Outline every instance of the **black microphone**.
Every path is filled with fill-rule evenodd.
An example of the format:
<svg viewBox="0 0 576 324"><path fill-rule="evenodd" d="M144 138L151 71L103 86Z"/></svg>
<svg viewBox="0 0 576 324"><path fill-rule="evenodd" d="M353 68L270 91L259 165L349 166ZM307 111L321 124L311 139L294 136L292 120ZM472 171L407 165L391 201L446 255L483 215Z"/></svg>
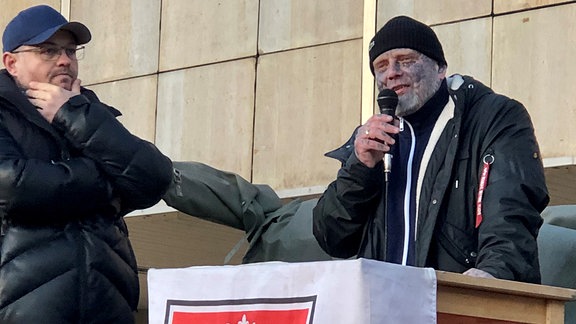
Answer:
<svg viewBox="0 0 576 324"><path fill-rule="evenodd" d="M378 94L377 101L379 108L381 114L391 115L395 119L395 113L398 102L398 97L395 91L385 88ZM383 161L384 163L385 181L388 182L391 170L392 164L392 155L388 153L385 153Z"/></svg>

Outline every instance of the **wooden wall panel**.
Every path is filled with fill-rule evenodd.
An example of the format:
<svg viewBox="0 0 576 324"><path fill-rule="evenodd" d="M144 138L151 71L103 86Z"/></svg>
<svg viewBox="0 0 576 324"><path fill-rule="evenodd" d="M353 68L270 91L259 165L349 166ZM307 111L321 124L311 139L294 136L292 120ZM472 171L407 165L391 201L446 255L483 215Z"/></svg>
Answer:
<svg viewBox="0 0 576 324"><path fill-rule="evenodd" d="M400 15L407 15L426 23L432 25L460 20L473 18L490 15L492 10L492 0L475 0L471 1L453 0L406 0L402 1L392 0L378 0L377 13L377 26L378 28L384 25L386 21L395 16Z"/></svg>
<svg viewBox="0 0 576 324"><path fill-rule="evenodd" d="M121 111L123 115L119 119L127 129L136 135L151 142L155 141L156 117L156 104L157 74L144 77L110 82L89 86L87 87L94 91L104 103L112 106Z"/></svg>
<svg viewBox="0 0 576 324"><path fill-rule="evenodd" d="M499 14L508 12L513 11L530 9L544 6L564 3L573 2L568 0L494 0L494 13Z"/></svg>
<svg viewBox="0 0 576 324"><path fill-rule="evenodd" d="M357 38L362 38L363 7L358 4L359 0L321 1L299 0L287 1L283 0L269 0L260 2L259 45L259 50L261 54L277 51Z"/></svg>
<svg viewBox="0 0 576 324"><path fill-rule="evenodd" d="M80 62L80 69L84 84L90 84L109 81L155 73L158 69L159 18L160 12L160 5L158 0L141 0L119 1L114 0L84 1L71 1L71 19L84 23L90 30L92 34L92 41L86 45L85 56Z"/></svg>
<svg viewBox="0 0 576 324"><path fill-rule="evenodd" d="M496 17L494 19L493 86L495 90L517 99L525 104L532 117L543 156L547 158L574 156L576 148L574 124L576 120L576 65L573 59L576 55L576 48L571 41L576 33L576 3L557 7L552 7Z"/></svg>
<svg viewBox="0 0 576 324"><path fill-rule="evenodd" d="M442 44L445 55L448 65L448 75L456 73L469 75L489 86L491 81L492 41L492 18L484 18L469 20L451 24L439 25L433 28Z"/></svg>
<svg viewBox="0 0 576 324"><path fill-rule="evenodd" d="M360 99L361 57L361 39L261 56L258 65L254 145L253 182L270 184L274 188L278 190L326 184L335 178L339 163L323 156L325 152L338 147L346 141L360 121L361 107Z"/></svg>
<svg viewBox="0 0 576 324"><path fill-rule="evenodd" d="M174 160L192 160L206 163L214 167L237 173L250 181L251 175L255 74L255 58L246 59L163 73L159 75L158 108L156 142L159 148Z"/></svg>
<svg viewBox="0 0 576 324"><path fill-rule="evenodd" d="M216 1L194 0L171 0L162 2L162 20L160 52L160 70L163 71L223 61L256 55L258 16L258 0L224 0Z"/></svg>

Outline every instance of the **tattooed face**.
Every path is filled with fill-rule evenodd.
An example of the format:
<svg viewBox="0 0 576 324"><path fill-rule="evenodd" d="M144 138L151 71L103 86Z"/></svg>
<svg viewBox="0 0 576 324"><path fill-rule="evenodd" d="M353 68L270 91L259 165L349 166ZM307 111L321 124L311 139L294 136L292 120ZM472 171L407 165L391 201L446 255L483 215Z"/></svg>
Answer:
<svg viewBox="0 0 576 324"><path fill-rule="evenodd" d="M394 90L398 94L399 102L396 111L396 115L401 116L407 116L419 110L434 94L438 90L443 79L445 78L446 70L445 66L440 67L436 62L425 55L411 49L402 48L400 49L393 49L383 53L374 60L373 64L377 86L379 90L386 88Z"/></svg>

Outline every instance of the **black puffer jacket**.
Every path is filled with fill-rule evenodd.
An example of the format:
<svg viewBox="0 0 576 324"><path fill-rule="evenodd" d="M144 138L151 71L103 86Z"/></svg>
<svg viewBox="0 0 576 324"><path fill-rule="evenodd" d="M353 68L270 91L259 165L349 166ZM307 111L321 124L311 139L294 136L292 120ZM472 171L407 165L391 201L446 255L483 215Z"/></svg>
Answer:
<svg viewBox="0 0 576 324"><path fill-rule="evenodd" d="M525 108L518 102L497 94L482 84L469 77L454 76L449 81L451 100L440 116L428 145L434 145L430 155L424 154L426 161L422 161L416 199L418 203L415 248L415 265L460 273L474 267L485 271L498 278L530 282L540 282L540 277L536 239L542 220L539 214L546 206L549 200L539 150L530 118ZM354 255L386 261L386 225L377 211L383 209L383 172L382 163L371 169L359 162L353 151L353 138L335 153L343 163L337 178L326 190L314 210L314 234L321 247L332 256L346 258ZM475 226L476 201L484 159L487 155L493 161L489 170L488 182L482 197L482 209L483 219L479 227Z"/></svg>
<svg viewBox="0 0 576 324"><path fill-rule="evenodd" d="M131 323L138 302L139 290L136 262L128 237L127 229L122 216L134 209L146 208L158 202L170 183L172 175L171 161L149 143L130 134L115 118L120 112L101 103L91 91L82 88L82 95L72 97L59 111L50 125L19 90L7 72L3 69L0 73L0 212L4 220L2 237L0 243L0 323Z"/></svg>

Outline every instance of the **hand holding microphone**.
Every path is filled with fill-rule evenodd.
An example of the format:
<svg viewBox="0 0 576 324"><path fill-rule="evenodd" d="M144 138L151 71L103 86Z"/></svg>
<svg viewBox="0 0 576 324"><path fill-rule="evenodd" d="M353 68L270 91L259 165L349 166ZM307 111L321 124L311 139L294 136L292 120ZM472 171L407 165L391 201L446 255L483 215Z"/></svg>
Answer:
<svg viewBox="0 0 576 324"><path fill-rule="evenodd" d="M369 118L364 125L358 128L354 144L355 152L356 156L362 163L371 168L384 159L386 153L390 150L390 146L395 143L394 135L399 132L399 128L394 125L394 114L398 102L398 98L395 92L389 89L384 89L378 95L377 100L381 114L377 114ZM384 167L391 167L391 156L389 156L389 163Z"/></svg>

